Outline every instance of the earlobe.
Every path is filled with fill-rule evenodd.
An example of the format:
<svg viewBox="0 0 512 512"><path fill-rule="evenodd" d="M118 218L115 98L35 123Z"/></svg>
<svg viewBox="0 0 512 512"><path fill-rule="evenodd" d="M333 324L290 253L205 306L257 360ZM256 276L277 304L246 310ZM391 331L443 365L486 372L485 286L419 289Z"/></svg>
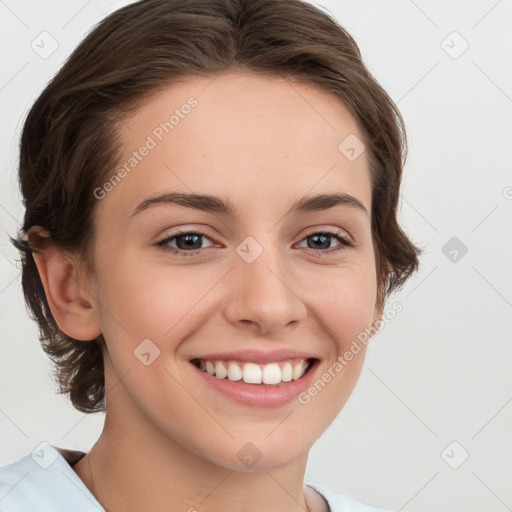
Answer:
<svg viewBox="0 0 512 512"><path fill-rule="evenodd" d="M101 333L95 300L81 281L77 265L55 245L45 231L31 228L30 238L31 246L38 250L33 255L46 295L52 314L59 328L70 337L81 340L91 340L97 338Z"/></svg>

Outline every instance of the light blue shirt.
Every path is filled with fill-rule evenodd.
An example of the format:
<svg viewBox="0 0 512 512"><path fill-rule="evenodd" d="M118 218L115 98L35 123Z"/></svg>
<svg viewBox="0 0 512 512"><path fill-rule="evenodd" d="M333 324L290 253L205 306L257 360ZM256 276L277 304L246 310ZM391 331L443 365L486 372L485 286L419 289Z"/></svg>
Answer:
<svg viewBox="0 0 512 512"><path fill-rule="evenodd" d="M105 512L105 510L74 471L71 466L83 457L84 452L59 448L45 442L37 449L19 460L8 465L0 466L0 512ZM366 505L346 495L339 494L326 488L305 482L307 486L315 489L326 499L332 512L392 512L387 510Z"/></svg>

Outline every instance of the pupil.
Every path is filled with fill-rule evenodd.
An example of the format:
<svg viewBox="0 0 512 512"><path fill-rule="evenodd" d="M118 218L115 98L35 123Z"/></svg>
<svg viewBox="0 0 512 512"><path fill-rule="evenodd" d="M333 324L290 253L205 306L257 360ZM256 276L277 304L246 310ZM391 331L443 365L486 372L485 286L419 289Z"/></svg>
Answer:
<svg viewBox="0 0 512 512"><path fill-rule="evenodd" d="M196 249L200 248L200 241L201 237L195 234L188 234L186 235L180 235L182 236L176 238L176 243L178 247L178 248L183 249L189 248ZM191 239L196 239L195 242L198 243L198 247L194 247L194 240ZM187 239L186 240L185 244L179 242L183 240L183 239Z"/></svg>
<svg viewBox="0 0 512 512"><path fill-rule="evenodd" d="M324 248L329 248L330 243L330 239L329 241L331 235L319 234L321 235L314 235L309 238L311 238L315 240L315 242L319 240L319 239L323 239L323 243L322 241L320 241L320 245L322 245L322 243L326 244L326 247ZM318 248L319 244L314 244L312 248Z"/></svg>

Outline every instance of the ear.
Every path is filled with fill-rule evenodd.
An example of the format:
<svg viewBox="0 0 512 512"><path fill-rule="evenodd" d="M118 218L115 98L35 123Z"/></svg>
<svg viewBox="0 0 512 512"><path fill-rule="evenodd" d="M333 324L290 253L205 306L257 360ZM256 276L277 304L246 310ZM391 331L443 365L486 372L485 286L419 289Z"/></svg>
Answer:
<svg viewBox="0 0 512 512"><path fill-rule="evenodd" d="M72 259L64 254L61 249L52 242L48 232L39 227L34 227L29 230L30 245L38 250L33 255L46 295L47 300L53 316L60 329L70 337L80 340L91 340L97 338L101 333L97 305L93 297L85 287L81 279L78 267Z"/></svg>

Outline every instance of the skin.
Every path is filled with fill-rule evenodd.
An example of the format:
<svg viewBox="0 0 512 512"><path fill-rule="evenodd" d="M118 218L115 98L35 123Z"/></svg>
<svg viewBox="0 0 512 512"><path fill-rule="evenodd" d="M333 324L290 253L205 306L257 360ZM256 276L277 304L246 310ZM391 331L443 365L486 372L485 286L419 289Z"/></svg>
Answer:
<svg viewBox="0 0 512 512"><path fill-rule="evenodd" d="M170 113L194 96L199 104L117 185L96 205L95 273L80 272L71 259L48 241L39 243L43 252L35 257L51 309L62 331L78 339L90 340L103 333L108 350L104 353L107 405L104 429L94 447L73 469L107 510L185 511L193 507L202 511L281 511L326 510L324 501L303 484L309 449L342 409L359 376L365 355L364 349L305 406L295 401L279 408L248 407L221 396L204 384L188 360L203 354L251 348L267 351L282 348L308 351L320 360L313 383L343 355L357 335L379 321L383 309L376 309L377 283L370 215L345 205L303 214L287 213L294 201L309 194L344 192L357 198L371 215L371 184L366 153L350 162L337 148L350 133L364 139L353 117L339 99L312 86L288 82L281 78L234 72L213 78L195 78L177 83L153 95L122 127L123 164ZM239 210L235 217L163 203L131 216L143 199L163 191L197 192L228 198ZM203 233L201 254L189 257L174 255L155 244L180 229ZM308 245L308 235L324 231L339 232L355 244L341 249L334 236L320 250ZM261 255L249 265L234 250L249 235L264 249ZM133 354L143 339L150 339L160 349L160 355L147 367ZM253 443L263 456L250 470L243 466L236 454L247 442ZM178 248L176 239L168 244Z"/></svg>

